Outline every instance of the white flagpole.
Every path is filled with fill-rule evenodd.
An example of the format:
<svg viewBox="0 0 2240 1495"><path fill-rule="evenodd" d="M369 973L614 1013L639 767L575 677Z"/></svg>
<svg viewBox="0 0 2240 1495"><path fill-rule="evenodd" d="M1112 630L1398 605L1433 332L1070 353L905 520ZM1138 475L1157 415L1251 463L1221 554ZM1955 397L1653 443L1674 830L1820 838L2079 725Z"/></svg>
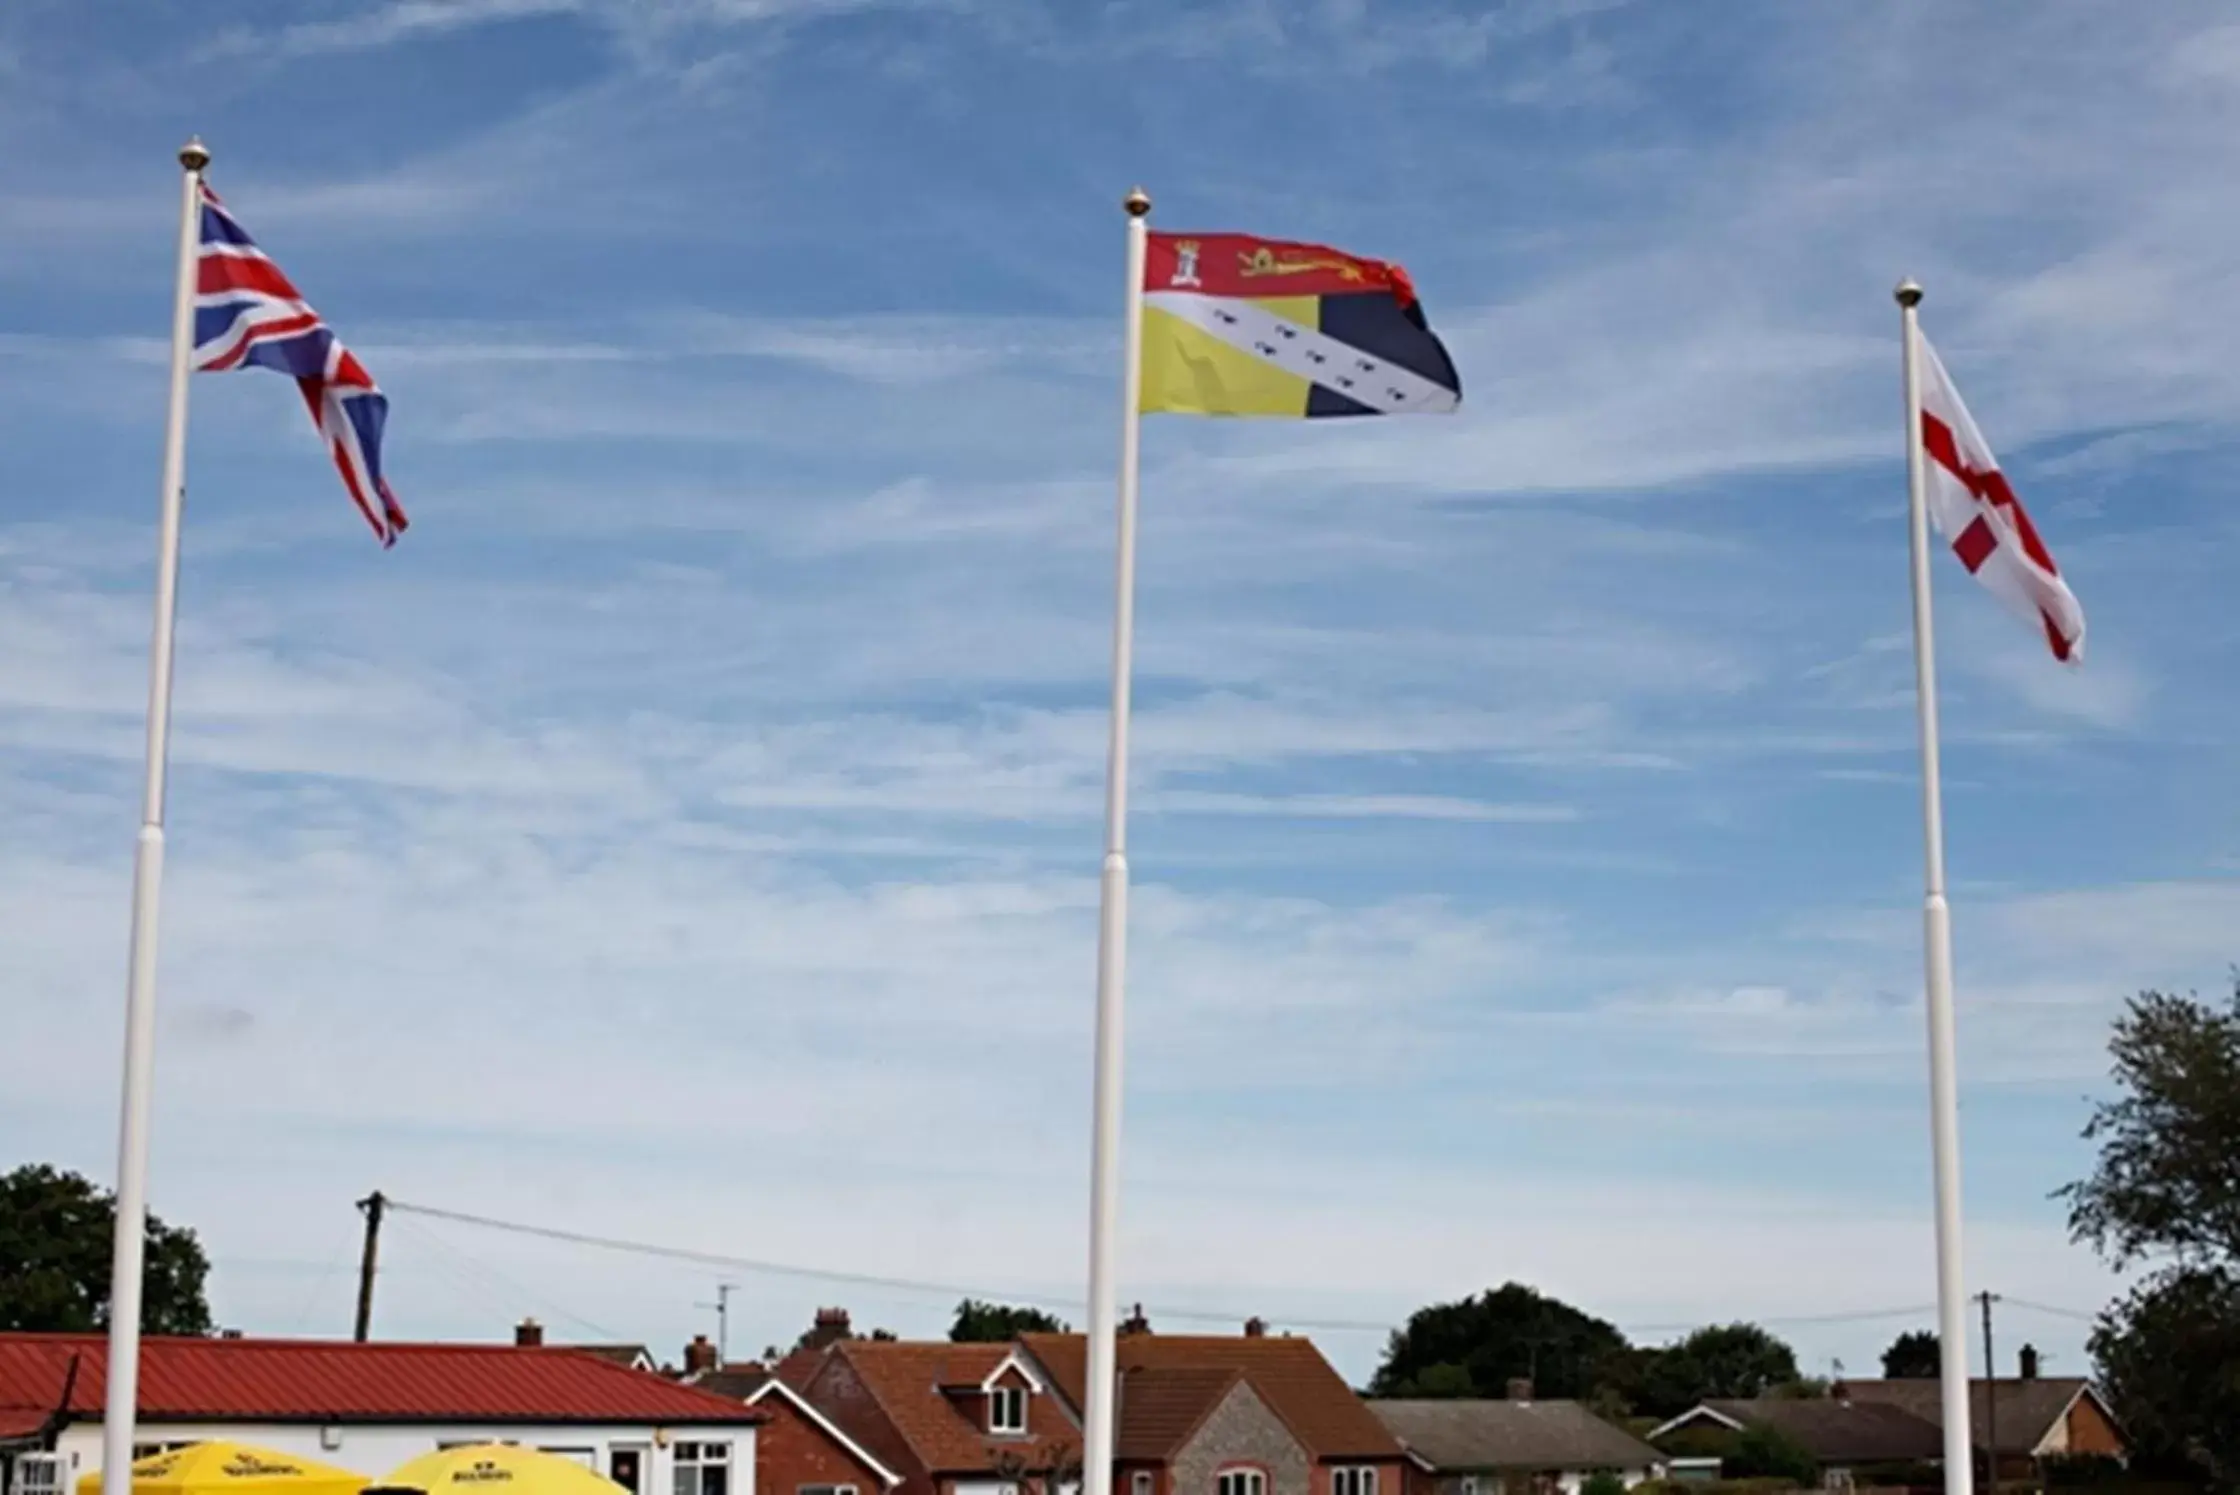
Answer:
<svg viewBox="0 0 2240 1495"><path fill-rule="evenodd" d="M114 1227L102 1472L104 1495L129 1495L135 1426L143 1283L158 921L163 858L166 775L187 412L199 241L199 187L211 154L193 138L178 153L183 172L162 490L148 712L144 807L135 856L115 1223Z"/></svg>
<svg viewBox="0 0 2240 1495"><path fill-rule="evenodd" d="M1949 910L1946 895L1928 519L1926 507L1917 308L1924 292L1909 278L1894 292L1901 309L1909 494L1909 523L1926 866L1924 910L1926 996L1930 1065L1945 1491L1950 1495L1971 1495L1974 1480L1964 1288L1953 975Z"/></svg>
<svg viewBox="0 0 2240 1495"><path fill-rule="evenodd" d="M1125 850L1139 453L1143 302L1150 197L1139 187L1127 195L1127 289L1123 352L1123 419L1119 489L1112 692L1097 976L1088 1345L1084 1423L1083 1495L1110 1495L1115 1430L1116 1296L1114 1274L1119 1196L1118 1162L1123 1090L1123 1018L1129 869Z"/></svg>

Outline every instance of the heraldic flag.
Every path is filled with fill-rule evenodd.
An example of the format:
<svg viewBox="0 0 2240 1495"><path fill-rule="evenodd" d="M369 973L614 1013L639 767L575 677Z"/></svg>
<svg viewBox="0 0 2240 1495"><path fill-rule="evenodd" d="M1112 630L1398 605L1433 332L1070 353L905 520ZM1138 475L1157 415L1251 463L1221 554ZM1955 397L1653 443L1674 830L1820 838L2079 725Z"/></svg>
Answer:
<svg viewBox="0 0 2240 1495"><path fill-rule="evenodd" d="M1139 410L1206 415L1304 417L1453 412L1460 403L1460 379L1445 348L1429 329L1410 280L1401 267L1317 246L1237 235L1151 233L1147 247Z"/></svg>

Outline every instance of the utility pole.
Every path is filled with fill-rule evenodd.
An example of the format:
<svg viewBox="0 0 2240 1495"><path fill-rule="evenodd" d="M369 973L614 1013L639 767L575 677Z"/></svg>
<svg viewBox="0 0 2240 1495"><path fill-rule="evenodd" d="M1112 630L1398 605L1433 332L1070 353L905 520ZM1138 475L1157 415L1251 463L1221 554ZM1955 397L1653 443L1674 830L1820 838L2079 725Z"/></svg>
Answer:
<svg viewBox="0 0 2240 1495"><path fill-rule="evenodd" d="M716 1312L718 1321L718 1368L728 1364L728 1298L738 1285L727 1282L719 1282L717 1286L717 1299L715 1303L695 1302L696 1307L711 1308Z"/></svg>
<svg viewBox="0 0 2240 1495"><path fill-rule="evenodd" d="M1985 1291L1977 1295L1981 1304L1986 1380L1985 1433L1988 1495L1997 1495L1999 1466L1996 1421L1996 1365L1994 1353L1992 1306L2000 1299L1999 1295Z"/></svg>
<svg viewBox="0 0 2240 1495"><path fill-rule="evenodd" d="M387 1200L378 1189L365 1198L356 1203L366 1220L360 1270L354 1333L354 1341L361 1343L369 1340L379 1236Z"/></svg>

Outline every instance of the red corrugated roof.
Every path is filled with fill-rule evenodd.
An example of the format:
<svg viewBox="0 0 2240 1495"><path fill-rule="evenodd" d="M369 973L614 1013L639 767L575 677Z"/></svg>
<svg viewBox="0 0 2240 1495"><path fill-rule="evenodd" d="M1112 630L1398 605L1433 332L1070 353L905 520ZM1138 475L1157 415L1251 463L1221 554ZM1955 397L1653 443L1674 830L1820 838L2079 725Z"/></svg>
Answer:
<svg viewBox="0 0 2240 1495"><path fill-rule="evenodd" d="M718 1396L607 1362L589 1353L559 1348L286 1340L149 1338L142 1343L138 1415L147 1420L376 1422L613 1422L667 1424L753 1424L764 1414ZM69 1385L68 1414L75 1419L99 1419L106 1397L107 1341L101 1336L0 1333L0 1426L33 1414L42 1419L55 1411Z"/></svg>

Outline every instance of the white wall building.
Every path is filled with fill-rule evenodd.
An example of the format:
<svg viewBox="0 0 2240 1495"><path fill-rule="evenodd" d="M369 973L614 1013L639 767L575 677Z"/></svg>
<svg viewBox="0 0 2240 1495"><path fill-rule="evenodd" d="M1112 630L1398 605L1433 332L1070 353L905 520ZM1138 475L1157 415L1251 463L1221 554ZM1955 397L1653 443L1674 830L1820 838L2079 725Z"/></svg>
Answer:
<svg viewBox="0 0 2240 1495"><path fill-rule="evenodd" d="M141 1454L188 1442L227 1438L313 1459L377 1478L411 1458L442 1447L479 1442L513 1442L574 1458L638 1495L754 1495L755 1431L766 1415L741 1403L573 1350L523 1347L233 1339L151 1339L143 1342L137 1443ZM91 1336L0 1334L0 1495L69 1495L79 1478L100 1468L107 1341Z"/></svg>

